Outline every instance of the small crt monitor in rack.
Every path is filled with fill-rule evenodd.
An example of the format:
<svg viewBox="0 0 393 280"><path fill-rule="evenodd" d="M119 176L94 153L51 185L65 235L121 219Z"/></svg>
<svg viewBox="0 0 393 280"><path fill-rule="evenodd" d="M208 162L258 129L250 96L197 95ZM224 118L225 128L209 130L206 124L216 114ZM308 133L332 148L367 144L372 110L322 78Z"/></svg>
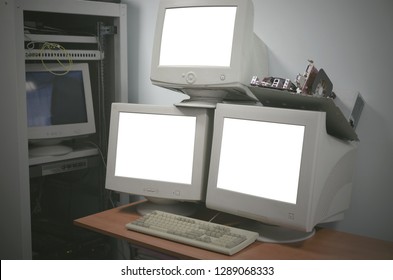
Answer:
<svg viewBox="0 0 393 280"><path fill-rule="evenodd" d="M63 66L59 64L49 64L37 63L37 64L26 64L26 90L27 112L28 136L30 146L29 151L30 157L63 155L72 151L72 147L66 145L64 141L86 136L95 133L95 120L88 63L75 64L71 64L67 66Z"/></svg>

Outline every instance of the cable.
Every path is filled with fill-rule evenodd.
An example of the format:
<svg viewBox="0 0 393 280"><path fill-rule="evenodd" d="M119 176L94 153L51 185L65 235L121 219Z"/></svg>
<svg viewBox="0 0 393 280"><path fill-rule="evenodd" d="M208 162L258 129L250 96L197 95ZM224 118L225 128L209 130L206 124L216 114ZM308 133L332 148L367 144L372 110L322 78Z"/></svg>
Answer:
<svg viewBox="0 0 393 280"><path fill-rule="evenodd" d="M217 216L221 214L221 212L217 212L209 221L210 222L212 222Z"/></svg>
<svg viewBox="0 0 393 280"><path fill-rule="evenodd" d="M98 145L92 141L87 141L86 143L90 144L96 148L97 148L97 149L99 153L103 164L105 168L107 167L105 158L101 149L99 146L100 145Z"/></svg>
<svg viewBox="0 0 393 280"><path fill-rule="evenodd" d="M107 148L108 144L107 133L107 123L106 118L105 95L105 62L103 54L106 48L105 41L105 34L102 33L102 22L97 22L97 46L101 55L101 57L98 63L98 106L99 114L98 112L100 130L98 135L99 139L99 143L102 148L101 153L103 158L107 158ZM112 199L112 192L108 192L103 185L103 189L101 191L101 195L104 199L104 205L107 205L108 199L111 206L114 207L114 203ZM103 181L105 181L105 173L102 176Z"/></svg>
<svg viewBox="0 0 393 280"><path fill-rule="evenodd" d="M101 129L100 138L100 144L103 148L103 155L107 155L107 126L106 119L105 96L105 71L104 62L105 64L104 56L101 56L101 59L99 60L98 77L98 84L99 82L98 91L99 113L99 124ZM106 47L105 44L105 35L101 33L102 23L98 21L97 26L97 42L100 53L104 53Z"/></svg>
<svg viewBox="0 0 393 280"><path fill-rule="evenodd" d="M41 47L40 52L41 62L45 69L52 74L58 76L62 76L68 74L72 67L73 63L73 61L71 57L65 48L59 44L58 43L44 42L43 46ZM61 60L57 59L56 60L60 66L64 67L64 72L53 71L48 67L44 61L44 53L46 50L55 51L59 51L63 52L64 56L62 57L67 58L68 58L68 64L64 64Z"/></svg>

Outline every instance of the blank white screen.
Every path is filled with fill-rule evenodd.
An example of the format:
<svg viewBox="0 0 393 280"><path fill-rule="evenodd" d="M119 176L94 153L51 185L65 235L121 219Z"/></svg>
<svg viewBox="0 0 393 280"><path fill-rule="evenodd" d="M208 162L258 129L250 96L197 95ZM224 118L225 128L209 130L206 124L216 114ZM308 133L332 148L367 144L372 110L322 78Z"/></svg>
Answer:
<svg viewBox="0 0 393 280"><path fill-rule="evenodd" d="M244 120L225 118L222 140L217 187L240 193L244 193L249 195L296 204L304 134L304 126L265 122Z"/></svg>
<svg viewBox="0 0 393 280"><path fill-rule="evenodd" d="M177 183L191 184L192 178L193 159L196 123L196 117L188 116L161 115L137 113L120 113L119 120L117 147L116 155L115 176L170 182Z"/></svg>
<svg viewBox="0 0 393 280"><path fill-rule="evenodd" d="M160 66L218 66L229 67L231 59L233 37L237 7L189 7L187 8L172 8L166 10L161 40L160 61Z"/></svg>

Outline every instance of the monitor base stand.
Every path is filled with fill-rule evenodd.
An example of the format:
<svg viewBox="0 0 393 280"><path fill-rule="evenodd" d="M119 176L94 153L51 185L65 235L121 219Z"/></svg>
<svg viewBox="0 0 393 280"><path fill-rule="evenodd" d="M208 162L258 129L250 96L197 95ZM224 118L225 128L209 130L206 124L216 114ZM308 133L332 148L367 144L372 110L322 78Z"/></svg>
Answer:
<svg viewBox="0 0 393 280"><path fill-rule="evenodd" d="M315 234L315 228L310 232L305 232L293 230L277 226L269 225L258 222L253 222L242 225L238 227L259 233L258 241L269 243L292 243L301 242L310 238Z"/></svg>
<svg viewBox="0 0 393 280"><path fill-rule="evenodd" d="M197 210L199 205L195 203L187 202L176 201L161 199L157 199L146 197L147 201L143 203L137 205L136 211L142 216L151 212L155 210L161 211L184 216L192 216Z"/></svg>
<svg viewBox="0 0 393 280"><path fill-rule="evenodd" d="M191 99L186 99L182 101L179 103L173 104L177 107L189 107L200 108L215 109L217 104L217 103L221 103L223 101L221 99L207 98L189 98Z"/></svg>
<svg viewBox="0 0 393 280"><path fill-rule="evenodd" d="M65 155L73 151L74 150L70 147L63 145L36 145L38 146L33 146L29 148L29 157L33 157L52 156L58 156Z"/></svg>
<svg viewBox="0 0 393 280"><path fill-rule="evenodd" d="M215 109L217 104L218 103L222 103L224 99L228 93L228 89L222 88L186 88L181 91L191 98L183 100L179 103L175 104L175 106L180 107L191 107L202 108Z"/></svg>
<svg viewBox="0 0 393 280"><path fill-rule="evenodd" d="M180 90L191 98L183 100L179 103L175 104L175 106L180 107L193 107L202 108L215 109L218 103L245 104L255 105L262 106L262 104L255 96L248 87L240 83L235 83L230 86L224 87L188 88Z"/></svg>

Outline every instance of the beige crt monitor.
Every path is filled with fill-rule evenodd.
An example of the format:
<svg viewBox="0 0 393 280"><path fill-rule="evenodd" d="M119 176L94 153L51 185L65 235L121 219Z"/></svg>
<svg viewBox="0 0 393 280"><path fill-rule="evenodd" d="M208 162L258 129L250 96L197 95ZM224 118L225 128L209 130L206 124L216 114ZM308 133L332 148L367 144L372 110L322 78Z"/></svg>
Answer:
<svg viewBox="0 0 393 280"><path fill-rule="evenodd" d="M161 0L158 11L153 47L151 69L151 81L155 85L182 92L191 97L178 105L188 106L215 107L216 103L226 99L258 101L248 88L252 75L268 76L268 69L267 50L261 39L256 36L253 30L254 17L253 4L251 0Z"/></svg>
<svg viewBox="0 0 393 280"><path fill-rule="evenodd" d="M66 145L62 141L93 134L96 132L95 125L94 110L89 68L87 63L78 63L67 66L51 63L38 63L34 64L26 64L26 93L27 113L28 135L30 145L29 150L30 157L63 155L72 151L72 147Z"/></svg>
<svg viewBox="0 0 393 280"><path fill-rule="evenodd" d="M349 206L351 195L353 171L357 147L357 143L344 141L327 134L326 129L326 112L321 112L238 105L218 104L216 108L206 203L207 207L259 221L246 226L256 231L260 231L261 240L279 242L297 241L312 236L316 224L340 220ZM262 223L275 226L271 227L262 226Z"/></svg>
<svg viewBox="0 0 393 280"><path fill-rule="evenodd" d="M110 126L106 180L106 188L112 190L124 193L145 196L151 203L140 204L139 212L143 214L154 209L178 213L184 215L190 215L195 209L196 204L205 200L207 180L207 169L210 153L212 122L212 110L203 108L178 108L174 106L147 105L143 104L114 103L112 106Z"/></svg>

